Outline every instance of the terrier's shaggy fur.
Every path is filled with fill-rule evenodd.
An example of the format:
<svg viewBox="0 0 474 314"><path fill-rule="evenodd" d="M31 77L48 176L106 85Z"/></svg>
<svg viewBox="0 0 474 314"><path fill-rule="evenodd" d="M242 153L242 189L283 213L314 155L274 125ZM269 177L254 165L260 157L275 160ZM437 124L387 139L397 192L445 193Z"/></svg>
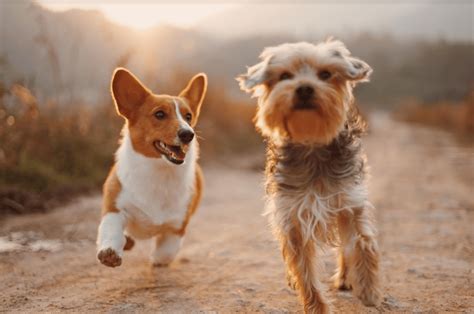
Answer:
<svg viewBox="0 0 474 314"><path fill-rule="evenodd" d="M372 71L368 64L352 56L342 42L330 40L316 45L305 43L286 44L265 49L261 55L262 62L248 69L247 73L238 77L241 88L257 97L259 105L255 124L268 141L266 173L267 213L275 233L281 244L283 257L286 263L289 284L299 290L306 313L324 313L330 310L319 280L321 259L318 254L323 245L328 244L339 247L339 264L335 279L335 286L341 289L353 289L354 293L366 305L377 305L381 301L378 279L378 251L372 214L366 186L367 164L366 157L362 149L361 136L365 131L365 124L359 115L353 99L352 90L357 82L367 81Z"/></svg>

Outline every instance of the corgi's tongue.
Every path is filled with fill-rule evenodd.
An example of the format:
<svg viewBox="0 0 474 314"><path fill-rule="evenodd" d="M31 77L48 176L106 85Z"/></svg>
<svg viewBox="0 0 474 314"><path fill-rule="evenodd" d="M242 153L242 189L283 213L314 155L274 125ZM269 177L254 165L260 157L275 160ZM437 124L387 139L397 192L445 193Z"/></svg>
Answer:
<svg viewBox="0 0 474 314"><path fill-rule="evenodd" d="M176 164L183 164L186 153L187 147L185 148L175 145L168 145L160 141L156 141L155 145L158 151L165 156L165 158L172 162Z"/></svg>
<svg viewBox="0 0 474 314"><path fill-rule="evenodd" d="M182 148L181 146L168 146L169 149L172 153L174 158L178 159L182 159L181 160L185 158L185 152Z"/></svg>

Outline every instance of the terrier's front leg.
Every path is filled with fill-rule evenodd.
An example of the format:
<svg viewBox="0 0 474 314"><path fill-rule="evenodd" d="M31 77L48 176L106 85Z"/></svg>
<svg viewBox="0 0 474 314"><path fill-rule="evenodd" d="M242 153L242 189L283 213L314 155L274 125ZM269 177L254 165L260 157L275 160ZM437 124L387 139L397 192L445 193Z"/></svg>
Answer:
<svg viewBox="0 0 474 314"><path fill-rule="evenodd" d="M316 244L311 240L305 243L303 239L302 229L298 226L289 226L285 228L289 232L283 232L284 228L277 231L282 245L282 253L288 269L288 273L294 281L291 282L299 291L303 304L305 313L311 314L315 313L322 314L329 313L329 306L322 290L321 285L317 277L319 275L317 267L319 263L316 253Z"/></svg>
<svg viewBox="0 0 474 314"><path fill-rule="evenodd" d="M340 290L348 290L353 289L347 279L348 273L348 260L353 252L354 240L356 233L353 221L352 213L342 212L337 215L338 228L340 243L338 259L338 266L337 271L333 278L336 289L337 288Z"/></svg>
<svg viewBox="0 0 474 314"><path fill-rule="evenodd" d="M180 249L182 245L184 236L172 233L168 233L166 234L158 235L155 240L153 244L153 250L151 256L151 261L154 266L160 267L167 266L174 260Z"/></svg>
<svg viewBox="0 0 474 314"><path fill-rule="evenodd" d="M125 244L124 230L126 219L122 212L107 212L102 218L98 233L97 246L98 250L97 257L100 262L105 265L111 267L121 266L123 251Z"/></svg>
<svg viewBox="0 0 474 314"><path fill-rule="evenodd" d="M380 304L381 300L381 293L379 285L379 255L375 232L374 223L370 216L369 208L355 208L352 223L356 232L354 236L353 251L349 258L349 267L348 278L352 286L355 295L367 306L376 306Z"/></svg>

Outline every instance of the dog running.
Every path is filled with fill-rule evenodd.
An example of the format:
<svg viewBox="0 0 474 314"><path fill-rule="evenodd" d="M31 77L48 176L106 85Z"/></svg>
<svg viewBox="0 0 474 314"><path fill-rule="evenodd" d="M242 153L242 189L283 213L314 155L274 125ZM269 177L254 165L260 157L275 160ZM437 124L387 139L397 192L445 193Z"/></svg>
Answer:
<svg viewBox="0 0 474 314"><path fill-rule="evenodd" d="M353 89L357 83L368 81L373 69L368 64L352 55L341 41L330 39L316 45L304 42L284 44L264 49L257 64L248 68L247 72L237 78L241 89L258 98L258 108L255 120L257 128L267 140L266 185L266 211L275 234L281 244L282 255L287 267L287 278L290 285L298 290L306 313L329 313L329 305L320 281L321 267L321 250L328 245L339 247L338 270L333 280L338 289L352 289L354 294L368 307L380 304L379 273L379 256L371 204L368 199L367 182L367 160L362 147L361 137L366 128L354 102Z"/></svg>
<svg viewBox="0 0 474 314"><path fill-rule="evenodd" d="M150 261L156 266L165 266L172 262L181 247L188 222L198 206L202 194L203 176L197 161L199 149L194 130L207 88L207 76L202 73L195 75L178 96L160 95L154 94L147 88L130 72L123 68L118 68L112 76L111 90L118 114L125 119L120 147L116 153L116 161L107 178L103 188L103 200L102 217L98 232L97 245L98 249L97 258L103 264L110 267L121 266L124 250L132 249L135 239L154 238L154 243Z"/></svg>

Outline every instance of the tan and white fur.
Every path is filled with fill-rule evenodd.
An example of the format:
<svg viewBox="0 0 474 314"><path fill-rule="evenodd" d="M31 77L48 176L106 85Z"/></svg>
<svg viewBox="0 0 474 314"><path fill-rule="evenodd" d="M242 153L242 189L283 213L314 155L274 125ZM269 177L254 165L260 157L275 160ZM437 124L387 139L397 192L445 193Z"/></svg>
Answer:
<svg viewBox="0 0 474 314"><path fill-rule="evenodd" d="M111 92L118 112L126 121L122 131L122 140L116 155L116 162L104 184L102 216L97 238L98 260L106 266L113 267L121 265L124 251L133 248L134 239L154 238L151 262L156 266L165 266L172 262L181 247L189 220L195 211L201 198L203 181L201 169L197 163L198 155L198 144L193 129L197 122L207 87L207 76L201 73L195 76L178 96L160 95L154 94L148 89L128 70L119 67L113 74L111 85Z"/></svg>
<svg viewBox="0 0 474 314"><path fill-rule="evenodd" d="M286 263L289 284L298 289L306 313L329 313L329 305L321 281L321 249L328 244L339 248L339 267L334 279L336 287L343 289L353 289L354 294L366 305L378 305L381 301L378 276L378 252L373 216L366 185L367 161L362 148L361 136L365 126L355 106L352 91L357 82L368 81L372 70L368 64L352 56L342 42L330 39L316 45L303 42L266 48L260 56L261 62L249 68L247 73L238 77L241 88L258 98L258 110L255 120L257 128L268 141L266 175L267 213L275 234L280 241L283 257Z"/></svg>

